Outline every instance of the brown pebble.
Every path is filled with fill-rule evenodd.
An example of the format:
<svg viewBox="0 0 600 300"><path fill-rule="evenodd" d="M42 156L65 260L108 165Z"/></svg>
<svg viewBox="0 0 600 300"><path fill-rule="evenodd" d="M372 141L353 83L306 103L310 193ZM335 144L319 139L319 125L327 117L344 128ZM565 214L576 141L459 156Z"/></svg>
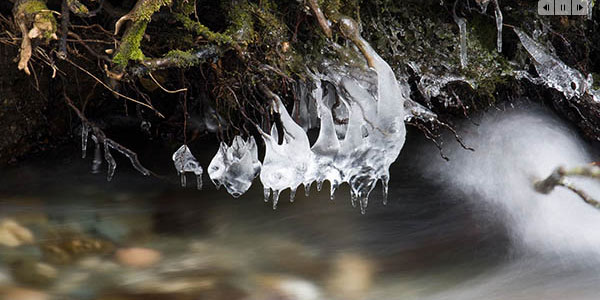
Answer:
<svg viewBox="0 0 600 300"><path fill-rule="evenodd" d="M341 254L334 260L332 273L330 275L327 284L327 289L331 295L336 295L343 299L353 300L356 299L364 299L369 290L372 286L375 268L372 262L361 256L353 254Z"/></svg>
<svg viewBox="0 0 600 300"><path fill-rule="evenodd" d="M124 249L120 249L116 251L116 258L119 263L125 266L137 268L142 268L149 267L155 264L160 261L162 256L159 251L147 248L128 248Z"/></svg>
<svg viewBox="0 0 600 300"><path fill-rule="evenodd" d="M50 298L48 295L42 292L34 290L16 287L13 287L0 290L0 300L49 300Z"/></svg>

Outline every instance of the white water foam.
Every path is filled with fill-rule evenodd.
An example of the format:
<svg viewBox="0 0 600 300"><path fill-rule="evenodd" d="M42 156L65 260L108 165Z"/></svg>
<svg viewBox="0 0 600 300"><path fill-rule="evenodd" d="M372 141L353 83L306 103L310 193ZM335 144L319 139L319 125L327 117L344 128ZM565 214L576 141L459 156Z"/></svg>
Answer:
<svg viewBox="0 0 600 300"><path fill-rule="evenodd" d="M488 113L480 120L481 126L472 125L462 130L465 140L471 146L475 147L476 152L464 151L459 146L449 148L450 163L438 162L430 163L427 172L434 179L441 180L470 195L475 208L486 208L482 211L491 212L489 217L499 218L509 230L515 249L541 254L548 254L573 257L573 255L589 259L591 255L600 261L600 211L583 202L576 194L558 186L550 195L543 195L536 192L532 184L534 180L545 178L558 166L572 167L592 163L594 159L576 133L568 128L558 119L542 109L520 108L496 113ZM596 199L600 199L600 182L575 178L571 181Z"/></svg>

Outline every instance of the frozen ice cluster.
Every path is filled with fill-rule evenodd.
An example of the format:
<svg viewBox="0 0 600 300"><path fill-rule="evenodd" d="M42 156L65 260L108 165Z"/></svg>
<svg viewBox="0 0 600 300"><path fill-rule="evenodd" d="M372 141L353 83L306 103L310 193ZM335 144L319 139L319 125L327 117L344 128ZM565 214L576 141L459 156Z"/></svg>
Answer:
<svg viewBox="0 0 600 300"><path fill-rule="evenodd" d="M403 146L406 132L404 122L404 101L409 92L401 90L409 87L399 85L391 68L371 47L366 41L359 39L360 45L372 68L358 72L354 69L334 64L326 65L321 73L310 73L312 77L308 84L302 84L297 87L300 98L292 111L298 122L289 114L279 96L269 91L266 96L272 100L272 109L279 114L283 130L281 139L277 128L274 124L269 133L259 130L265 145L265 155L261 166L255 141L251 138L245 141L239 136L235 138L232 145L221 144L208 169L209 176L216 186L224 185L229 193L237 198L248 190L254 178L260 173L260 180L264 188L265 201L271 200L275 209L282 191L290 189L290 201L294 201L297 189L303 184L306 194L315 182L319 191L325 181L329 181L332 200L336 190L342 183L348 183L351 190L352 205L360 206L362 214L366 211L369 195L379 180L383 184L384 200L387 196L390 165L396 160ZM306 130L319 127L319 135L315 143L311 145Z"/></svg>
<svg viewBox="0 0 600 300"><path fill-rule="evenodd" d="M307 195L314 182L320 191L325 181L329 181L331 200L340 184L347 183L350 187L353 206L360 206L362 214L366 211L369 196L379 180L382 184L385 204L387 197L390 166L397 158L404 144L406 131L404 123L405 117L404 105L410 93L408 85L399 84L391 68L363 38L357 37L354 41L365 57L370 68L358 68L326 62L319 72L308 71L310 78L296 87L298 99L290 116L279 96L267 89L263 91L271 102L272 110L279 114L281 135L274 123L269 133L258 128L265 145L265 154L261 164L258 158L258 147L252 136L246 140L239 136L235 137L231 145L221 144L208 169L208 175L217 187L224 186L232 196L239 197L249 189L254 179L260 174L260 180L264 188L264 201L271 201L276 209L282 191L290 189L290 201L294 201L297 189L302 185ZM183 145L172 157L184 185L185 172L194 172L201 181L202 169L187 146ZM306 131L319 127L318 139L311 145Z"/></svg>

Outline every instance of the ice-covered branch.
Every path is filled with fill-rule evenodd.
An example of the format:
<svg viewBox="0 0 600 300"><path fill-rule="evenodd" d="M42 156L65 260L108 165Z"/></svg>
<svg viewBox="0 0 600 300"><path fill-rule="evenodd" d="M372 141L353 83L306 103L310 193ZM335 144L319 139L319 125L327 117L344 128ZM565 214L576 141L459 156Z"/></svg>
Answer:
<svg viewBox="0 0 600 300"><path fill-rule="evenodd" d="M128 158L135 169L145 176L151 175L151 172L141 164L135 152L127 148L107 137L101 129L87 119L83 113L77 108L65 92L64 98L68 105L77 115L80 119L82 123L81 138L82 136L82 157L85 158L86 156L88 141L91 132L92 141L95 143L95 149L93 165L93 170L96 171L101 163L101 157L100 145L103 145L104 154L104 158L107 164L107 179L108 181L112 180L117 164L109 150L116 150Z"/></svg>
<svg viewBox="0 0 600 300"><path fill-rule="evenodd" d="M570 67L553 55L544 47L538 42L518 28L513 28L519 38L523 46L532 58L534 65L539 76L538 78L534 78L528 73L521 71L516 74L518 78L525 78L535 83L541 83L546 86L562 93L569 100L575 97L580 98L587 94L596 102L600 102L600 93L592 88L593 80L591 76L586 77L579 71Z"/></svg>

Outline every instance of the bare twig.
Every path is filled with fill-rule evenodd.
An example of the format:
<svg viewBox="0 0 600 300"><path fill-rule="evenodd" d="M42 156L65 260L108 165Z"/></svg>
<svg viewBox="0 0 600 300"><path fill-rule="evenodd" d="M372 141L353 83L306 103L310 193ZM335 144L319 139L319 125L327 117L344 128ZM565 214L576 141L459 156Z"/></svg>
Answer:
<svg viewBox="0 0 600 300"><path fill-rule="evenodd" d="M69 7L68 0L63 0L61 10L61 34L60 41L59 50L57 54L57 57L64 60L67 56L67 36L69 31L70 17L70 12Z"/></svg>
<svg viewBox="0 0 600 300"><path fill-rule="evenodd" d="M153 73L148 73L149 76L158 87L162 90L167 93L174 94L187 91L187 88L184 88L172 91L173 90L169 90L164 87L156 80L152 74Z"/></svg>
<svg viewBox="0 0 600 300"><path fill-rule="evenodd" d="M586 177L596 179L600 179L600 167L590 164L590 165L567 169L560 167L556 168L547 178L540 180L534 182L534 187L537 192L544 194L548 194L552 192L556 186L562 186L574 192L579 196L588 204L600 209L600 202L594 199L582 190L573 185L572 183L568 182L567 177L571 177L575 176Z"/></svg>

